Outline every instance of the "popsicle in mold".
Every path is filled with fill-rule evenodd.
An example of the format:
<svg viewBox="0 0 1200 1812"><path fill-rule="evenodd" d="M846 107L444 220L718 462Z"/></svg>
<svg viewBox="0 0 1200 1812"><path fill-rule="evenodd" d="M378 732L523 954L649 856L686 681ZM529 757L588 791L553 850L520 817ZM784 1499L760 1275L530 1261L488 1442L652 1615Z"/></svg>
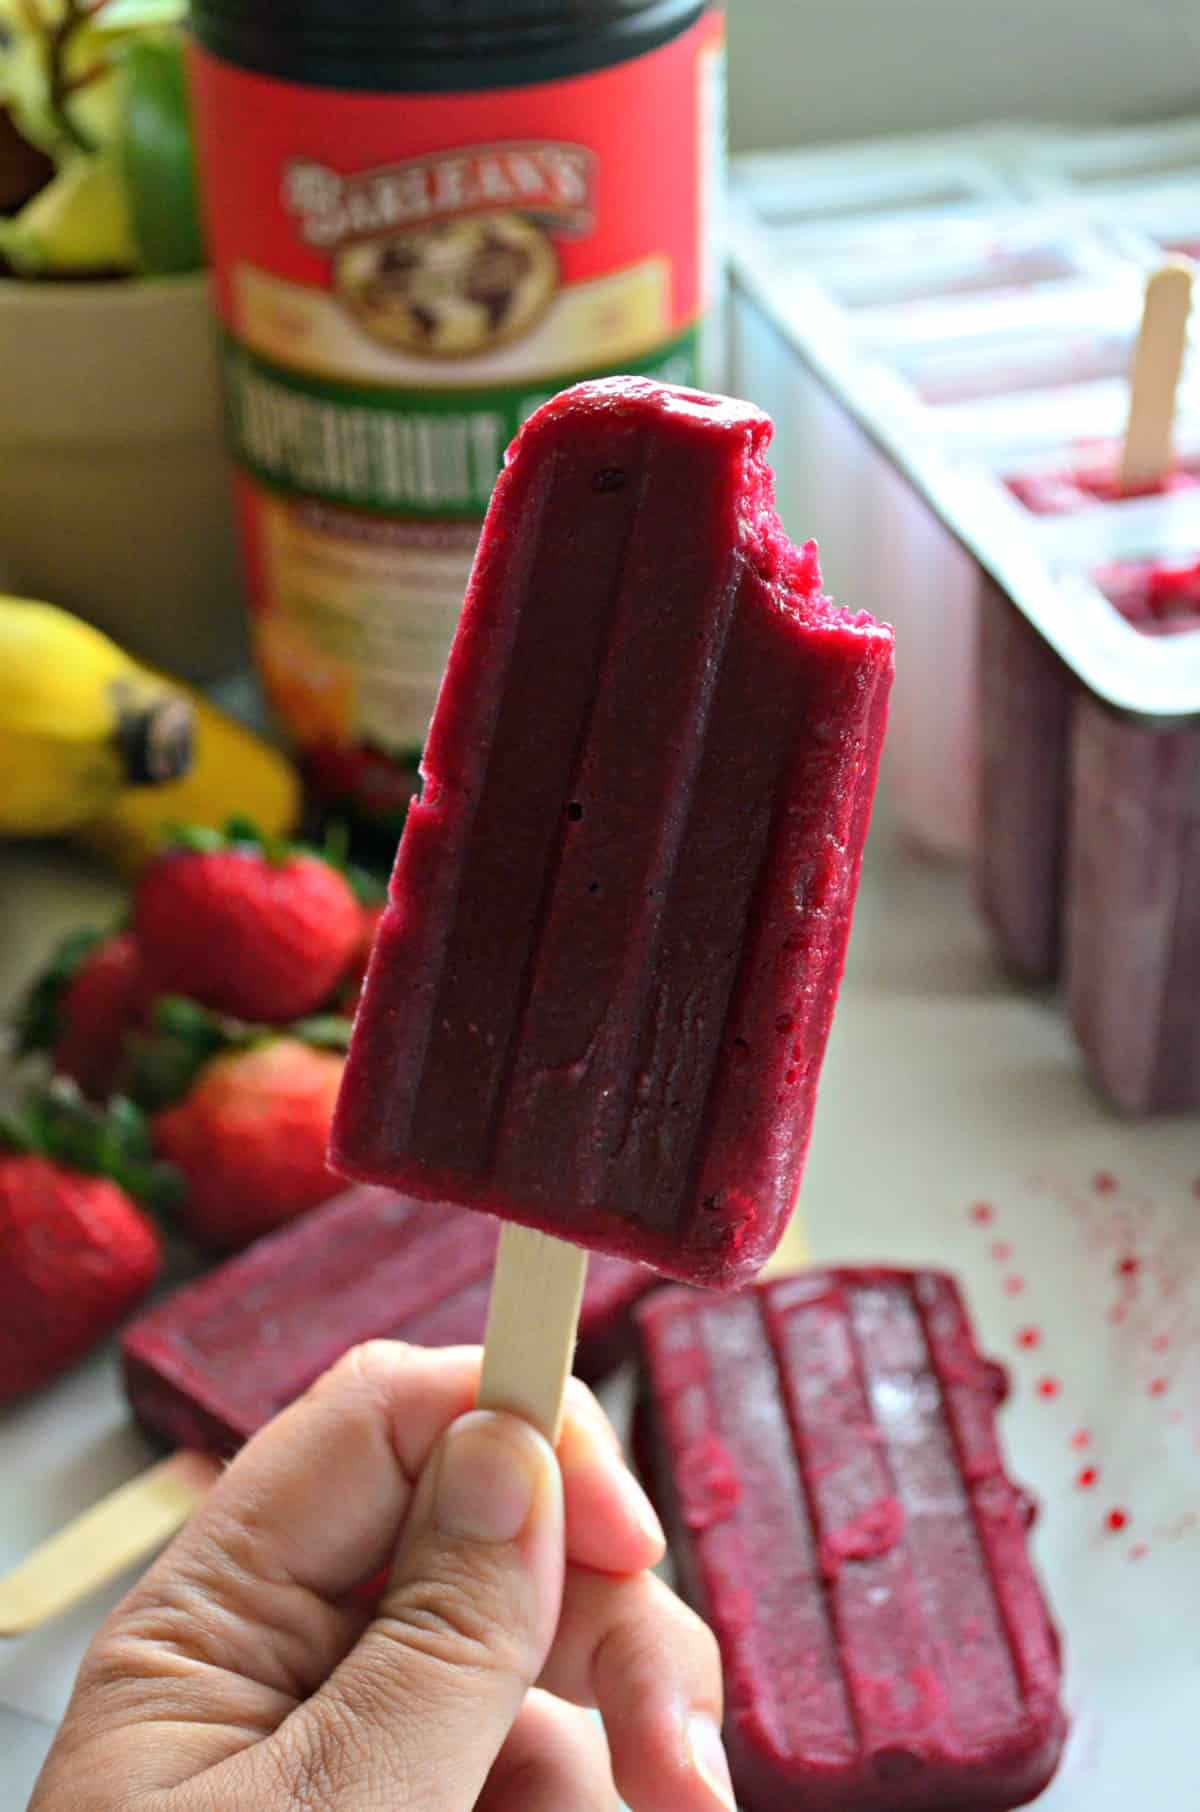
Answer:
<svg viewBox="0 0 1200 1812"><path fill-rule="evenodd" d="M994 1425L1005 1373L979 1356L959 1289L941 1273L862 1268L798 1274L725 1298L675 1288L656 1292L634 1311L643 1363L637 1442L651 1491L666 1522L683 1591L713 1628L721 1649L726 1689L726 1744L741 1812L991 1812L1034 1799L1054 1773L1065 1738L1059 1643L1027 1552L1030 1502L1006 1475Z"/></svg>
<svg viewBox="0 0 1200 1812"><path fill-rule="evenodd" d="M423 760L423 792L409 811L360 1007L333 1132L332 1161L347 1175L480 1210L704 1284L726 1285L752 1275L780 1239L796 1195L844 955L876 776L892 670L891 630L824 597L814 546L792 547L774 511L767 416L746 404L635 378L577 385L538 410L516 439L494 493Z"/></svg>

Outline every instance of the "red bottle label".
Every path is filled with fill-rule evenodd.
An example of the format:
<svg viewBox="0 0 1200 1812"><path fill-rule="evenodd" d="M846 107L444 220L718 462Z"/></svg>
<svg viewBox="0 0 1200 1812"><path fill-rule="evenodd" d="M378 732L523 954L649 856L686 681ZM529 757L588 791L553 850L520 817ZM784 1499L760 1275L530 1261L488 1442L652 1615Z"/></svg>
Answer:
<svg viewBox="0 0 1200 1812"><path fill-rule="evenodd" d="M584 375L629 370L693 385L706 379L703 342L715 308L723 145L723 17L713 9L668 44L617 66L553 82L482 92L375 94L308 87L240 71L197 47L190 68L216 295L224 335L228 414L258 661L272 704L325 790L387 817L408 794L405 773L426 731L483 514L508 441L543 398Z"/></svg>

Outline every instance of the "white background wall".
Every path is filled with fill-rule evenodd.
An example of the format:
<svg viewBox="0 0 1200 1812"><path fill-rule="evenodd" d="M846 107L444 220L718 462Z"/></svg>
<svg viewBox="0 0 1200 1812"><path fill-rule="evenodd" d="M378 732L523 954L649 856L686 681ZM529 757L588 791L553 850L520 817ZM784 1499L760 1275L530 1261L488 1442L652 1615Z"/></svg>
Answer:
<svg viewBox="0 0 1200 1812"><path fill-rule="evenodd" d="M1200 111L1200 0L826 0L729 0L731 137L738 148L964 123L1015 115L1076 120L1115 120Z"/></svg>

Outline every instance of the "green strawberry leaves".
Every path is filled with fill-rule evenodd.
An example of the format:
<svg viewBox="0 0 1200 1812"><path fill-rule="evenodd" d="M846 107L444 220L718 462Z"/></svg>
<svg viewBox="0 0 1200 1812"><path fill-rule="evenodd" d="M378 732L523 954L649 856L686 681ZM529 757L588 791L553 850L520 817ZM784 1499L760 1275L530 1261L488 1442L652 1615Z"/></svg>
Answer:
<svg viewBox="0 0 1200 1812"><path fill-rule="evenodd" d="M361 905L381 903L387 893L384 877L350 861L348 853L349 839L345 825L335 822L327 825L323 843L318 844L265 836L251 819L235 815L227 820L222 830L200 825L173 825L164 833L163 848L210 854L237 848L256 851L270 864L281 865L294 857L303 856L322 861L343 875Z"/></svg>
<svg viewBox="0 0 1200 1812"><path fill-rule="evenodd" d="M204 1066L216 1057L251 1048L279 1037L292 1037L320 1049L344 1051L348 1048L352 1023L348 1017L332 1014L313 1016L284 1025L265 1025L249 1023L218 1014L183 996L162 996L155 1004L148 1029L131 1034L126 1041L126 1093L148 1112L155 1113L184 1098Z"/></svg>
<svg viewBox="0 0 1200 1812"><path fill-rule="evenodd" d="M73 1083L59 1076L42 1089L29 1093L18 1109L0 1117L0 1142L16 1151L36 1154L80 1171L109 1178L135 1200L157 1212L168 1212L182 1199L185 1181L176 1167L154 1158L146 1117L128 1098L114 1098L104 1110L87 1102Z"/></svg>
<svg viewBox="0 0 1200 1812"><path fill-rule="evenodd" d="M17 1054L22 1056L39 1050L53 1049L63 1032L62 1004L67 989L88 956L109 934L91 926L68 934L59 945L46 968L34 983L18 1007L14 1016L14 1029Z"/></svg>
<svg viewBox="0 0 1200 1812"><path fill-rule="evenodd" d="M164 996L155 1003L147 1029L131 1032L125 1040L125 1089L133 1100L152 1114L172 1104L187 1093L200 1069L214 1057L254 1041L240 1022L222 1018L192 1000L179 996Z"/></svg>

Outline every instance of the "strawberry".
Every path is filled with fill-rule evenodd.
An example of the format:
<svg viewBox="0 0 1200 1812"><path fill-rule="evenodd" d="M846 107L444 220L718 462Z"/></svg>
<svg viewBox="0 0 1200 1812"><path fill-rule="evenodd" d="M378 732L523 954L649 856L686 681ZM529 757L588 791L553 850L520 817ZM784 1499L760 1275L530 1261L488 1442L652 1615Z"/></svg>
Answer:
<svg viewBox="0 0 1200 1812"><path fill-rule="evenodd" d="M54 1070L73 1079L87 1097L104 1102L119 1084L126 1035L139 1020L144 1002L142 967L139 949L131 932L122 932L105 939L91 951L67 986L61 1002L61 1028L53 1050Z"/></svg>
<svg viewBox="0 0 1200 1812"><path fill-rule="evenodd" d="M245 1020L279 1024L308 1015L328 1000L348 967L361 935L360 908L347 878L320 855L289 845L275 852L244 837L192 832L184 843L168 850L144 871L135 893L135 929L152 992L186 995L219 1012Z"/></svg>
<svg viewBox="0 0 1200 1812"><path fill-rule="evenodd" d="M87 929L66 938L20 1008L16 1019L19 1050L49 1049L55 1071L72 1079L92 1100L105 1101L120 1082L126 1034L138 1023L144 1004L142 967L136 942L128 931L107 935Z"/></svg>
<svg viewBox="0 0 1200 1812"><path fill-rule="evenodd" d="M70 1084L59 1083L4 1127L6 1149L0 1149L0 1404L49 1381L83 1354L133 1308L152 1285L162 1254L157 1231L135 1204L134 1192L164 1200L174 1190L175 1178L148 1158L144 1121L128 1103L117 1103L107 1116L90 1109Z"/></svg>
<svg viewBox="0 0 1200 1812"><path fill-rule="evenodd" d="M296 1037L276 1037L217 1056L203 1066L183 1098L153 1117L155 1148L183 1173L188 1187L181 1220L197 1242L217 1250L234 1250L322 1202L343 1186L326 1164L326 1146L345 1058L337 1051L316 1049Z"/></svg>

